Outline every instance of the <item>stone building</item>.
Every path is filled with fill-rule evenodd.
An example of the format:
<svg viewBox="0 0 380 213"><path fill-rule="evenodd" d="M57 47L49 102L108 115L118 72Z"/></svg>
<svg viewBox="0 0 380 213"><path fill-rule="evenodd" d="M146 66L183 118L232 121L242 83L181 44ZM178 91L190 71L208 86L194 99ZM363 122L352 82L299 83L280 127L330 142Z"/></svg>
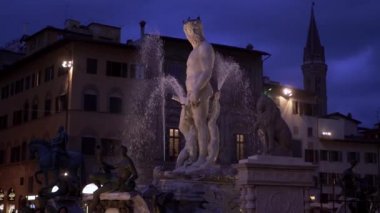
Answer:
<svg viewBox="0 0 380 213"><path fill-rule="evenodd" d="M365 179L369 185L378 187L379 181L379 154L380 147L379 132L378 128L368 129L359 127L361 122L353 118L351 114L345 115L338 112L330 113L327 112L326 80L327 65L325 63L324 48L321 43L314 15L314 12L312 8L306 44L304 50L302 69L304 78L304 89L293 88L264 78L264 90L274 101L281 111L282 116L288 125L292 133L295 152L297 156L302 156L306 162L312 163L318 166L315 175L315 184L314 188L310 190L310 201L313 211L318 212L322 209L328 211L335 210L343 204L341 194L342 193L341 184L342 173L349 168L352 161L357 161L358 163L354 170L360 177Z"/></svg>

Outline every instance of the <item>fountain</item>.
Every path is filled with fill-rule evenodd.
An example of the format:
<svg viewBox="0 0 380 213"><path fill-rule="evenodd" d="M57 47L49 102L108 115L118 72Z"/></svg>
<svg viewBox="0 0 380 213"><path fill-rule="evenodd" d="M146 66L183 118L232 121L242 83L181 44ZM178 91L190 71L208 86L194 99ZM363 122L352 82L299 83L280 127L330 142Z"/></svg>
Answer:
<svg viewBox="0 0 380 213"><path fill-rule="evenodd" d="M201 20L197 18L184 21L184 29L186 36L193 47L187 61L186 82L185 88L173 77L169 75L165 76L162 69L163 61L163 43L158 36L146 35L140 44L142 62L145 66L145 71L148 83L142 83L132 107L133 115L129 116L128 121L129 125L126 129L125 136L128 140L128 144L133 159L148 164L154 163L153 157L158 152L165 153L165 102L167 93L172 93L172 99L178 102L181 106L179 128L185 139L185 145L178 156L174 170L164 171L162 167L156 167L153 173L154 185L147 188L143 194L151 194L151 204L164 210L168 208L175 212L237 212L241 210L249 212L276 212L276 205L280 203L282 208L297 211L303 208L305 199L306 188L312 185L313 166L291 157L272 157L272 149L267 149L259 155L252 156L240 162L237 166L223 166L217 163L220 147L219 130L216 122L219 116L223 95L229 95L233 98L239 97L235 104L240 108L233 113L246 115L247 122L251 125L253 130L266 133L275 123L265 126L260 123L265 117L262 111L255 109L261 109L263 104L264 109L274 109L275 104L264 97L255 100L249 85L249 81L245 79L237 63L214 52L213 48L204 38ZM264 135L261 139L258 147L264 147L268 142L268 136ZM281 115L273 110L268 110L269 114L275 114L276 122L280 122ZM289 146L289 134L284 134L280 136L286 139L282 145ZM161 122L163 132L154 132L155 125ZM163 150L158 149L156 142L163 138ZM223 87L235 89L223 94ZM286 202L287 196L293 197L296 201ZM284 124L280 129L285 130ZM136 166L141 169L144 165Z"/></svg>

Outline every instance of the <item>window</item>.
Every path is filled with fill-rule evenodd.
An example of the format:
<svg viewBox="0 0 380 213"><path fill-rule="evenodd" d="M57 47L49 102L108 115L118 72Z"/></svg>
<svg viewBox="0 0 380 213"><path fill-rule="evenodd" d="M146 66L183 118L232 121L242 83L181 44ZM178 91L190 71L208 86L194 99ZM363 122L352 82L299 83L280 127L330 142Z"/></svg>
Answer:
<svg viewBox="0 0 380 213"><path fill-rule="evenodd" d="M107 76L120 77L124 77L124 78L128 77L128 65L126 63L122 63L116 62L107 61L106 74Z"/></svg>
<svg viewBox="0 0 380 213"><path fill-rule="evenodd" d="M33 193L33 190L34 186L33 188L34 180L33 176L30 176L28 179L28 193Z"/></svg>
<svg viewBox="0 0 380 213"><path fill-rule="evenodd" d="M17 80L15 83L15 94L21 93L23 91L24 87L24 79L19 79L21 80Z"/></svg>
<svg viewBox="0 0 380 213"><path fill-rule="evenodd" d="M39 86L41 84L42 80L42 71L39 71L36 75L36 86Z"/></svg>
<svg viewBox="0 0 380 213"><path fill-rule="evenodd" d="M323 161L328 161L328 154L327 150L320 150L320 160Z"/></svg>
<svg viewBox="0 0 380 213"><path fill-rule="evenodd" d="M169 147L168 145L169 153L169 159L171 160L175 160L177 157L179 153L180 149L180 140L179 129L174 128L170 128L169 131Z"/></svg>
<svg viewBox="0 0 380 213"><path fill-rule="evenodd" d="M7 86L2 87L1 95L1 99L5 99L9 97L9 85L5 85Z"/></svg>
<svg viewBox="0 0 380 213"><path fill-rule="evenodd" d="M20 181L19 182L22 187L24 184L24 178L22 177L20 177Z"/></svg>
<svg viewBox="0 0 380 213"><path fill-rule="evenodd" d="M307 132L308 137L313 137L313 128L312 127L308 127Z"/></svg>
<svg viewBox="0 0 380 213"><path fill-rule="evenodd" d="M377 177L376 175L368 174L364 176L364 178L366 182L367 184L368 182L368 185L373 187L377 185Z"/></svg>
<svg viewBox="0 0 380 213"><path fill-rule="evenodd" d="M319 160L318 150L314 150L306 149L305 152L305 162L308 162L317 163Z"/></svg>
<svg viewBox="0 0 380 213"><path fill-rule="evenodd" d="M20 146L15 146L17 147L12 147L11 150L11 157L10 162L12 163L21 161L20 160Z"/></svg>
<svg viewBox="0 0 380 213"><path fill-rule="evenodd" d="M36 85L36 80L37 78L35 73L33 73L31 77L31 88L34 88Z"/></svg>
<svg viewBox="0 0 380 213"><path fill-rule="evenodd" d="M65 94L57 97L56 96L55 105L56 106L55 110L57 113L63 111L67 110L67 95Z"/></svg>
<svg viewBox="0 0 380 213"><path fill-rule="evenodd" d="M342 152L338 151L330 151L329 154L329 161L332 162L341 162L342 160Z"/></svg>
<svg viewBox="0 0 380 213"><path fill-rule="evenodd" d="M12 82L10 85L10 96L13 96L15 92L15 82Z"/></svg>
<svg viewBox="0 0 380 213"><path fill-rule="evenodd" d="M47 67L45 70L45 82L47 82L54 79L54 66L49 66L51 67Z"/></svg>
<svg viewBox="0 0 380 213"><path fill-rule="evenodd" d="M46 100L45 99L45 104L44 115L47 116L51 115L52 102L50 98L48 96Z"/></svg>
<svg viewBox="0 0 380 213"><path fill-rule="evenodd" d="M292 101L292 113L294 114L298 114L299 113L298 102L296 101Z"/></svg>
<svg viewBox="0 0 380 213"><path fill-rule="evenodd" d="M22 122L22 110L17 110L13 112L13 125L20 125Z"/></svg>
<svg viewBox="0 0 380 213"><path fill-rule="evenodd" d="M23 116L23 121L26 122L28 121L29 117L29 103L27 102L26 101L24 105Z"/></svg>
<svg viewBox="0 0 380 213"><path fill-rule="evenodd" d="M82 137L81 146L82 154L87 155L94 155L95 153L95 149L96 139L92 137Z"/></svg>
<svg viewBox="0 0 380 213"><path fill-rule="evenodd" d="M378 157L376 153L368 152L366 152L365 155L365 163L372 163L376 164L377 162L377 157Z"/></svg>
<svg viewBox="0 0 380 213"><path fill-rule="evenodd" d="M5 150L0 150L0 165L5 163Z"/></svg>
<svg viewBox="0 0 380 213"><path fill-rule="evenodd" d="M97 72L97 59L89 58L87 60L87 70L86 68L87 73L92 74L96 74Z"/></svg>
<svg viewBox="0 0 380 213"><path fill-rule="evenodd" d="M22 161L26 160L27 150L27 143L25 140L22 144L21 149L21 159Z"/></svg>
<svg viewBox="0 0 380 213"><path fill-rule="evenodd" d="M0 116L0 130L2 129L6 129L8 126L8 115L2 115L4 116Z"/></svg>
<svg viewBox="0 0 380 213"><path fill-rule="evenodd" d="M350 162L348 163L355 161L360 162L360 153L358 152L348 152L347 155L347 162Z"/></svg>
<svg viewBox="0 0 380 213"><path fill-rule="evenodd" d="M28 75L25 79L25 90L28 90L31 86L31 77L29 76Z"/></svg>
<svg viewBox="0 0 380 213"><path fill-rule="evenodd" d="M119 140L113 139L109 139L103 138L102 140L101 138L102 154L104 156L111 156L116 154L116 149L121 145L121 141Z"/></svg>
<svg viewBox="0 0 380 213"><path fill-rule="evenodd" d="M83 107L85 111L97 111L97 95L95 94L84 94L84 105Z"/></svg>
<svg viewBox="0 0 380 213"><path fill-rule="evenodd" d="M35 98L32 105L31 120L37 119L38 117L38 100L36 99Z"/></svg>
<svg viewBox="0 0 380 213"><path fill-rule="evenodd" d="M132 64L131 63L130 68L129 78L134 79L136 78L136 64Z"/></svg>
<svg viewBox="0 0 380 213"><path fill-rule="evenodd" d="M244 145L245 147L245 138L243 134L236 134L235 136L236 150L236 154L237 160L239 160L245 158Z"/></svg>
<svg viewBox="0 0 380 213"><path fill-rule="evenodd" d="M110 97L109 100L109 112L112 113L122 113L122 99L118 97Z"/></svg>

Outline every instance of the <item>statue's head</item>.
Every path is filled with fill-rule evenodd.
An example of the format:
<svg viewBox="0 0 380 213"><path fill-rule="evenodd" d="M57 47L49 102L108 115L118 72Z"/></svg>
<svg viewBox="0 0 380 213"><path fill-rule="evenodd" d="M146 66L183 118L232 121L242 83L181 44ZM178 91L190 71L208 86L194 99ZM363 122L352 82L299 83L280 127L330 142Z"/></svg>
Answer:
<svg viewBox="0 0 380 213"><path fill-rule="evenodd" d="M200 17L195 18L197 19L192 19L188 18L187 20L183 21L183 28L187 38L190 42L191 43L193 44L193 42L198 43L203 42L201 41L205 40L203 32L203 27L201 22Z"/></svg>

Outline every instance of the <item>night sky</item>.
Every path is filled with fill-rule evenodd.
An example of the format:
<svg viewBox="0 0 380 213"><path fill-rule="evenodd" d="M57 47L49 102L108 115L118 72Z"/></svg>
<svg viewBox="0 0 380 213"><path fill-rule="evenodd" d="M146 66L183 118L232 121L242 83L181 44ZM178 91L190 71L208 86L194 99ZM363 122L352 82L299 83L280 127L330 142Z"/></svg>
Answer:
<svg viewBox="0 0 380 213"><path fill-rule="evenodd" d="M204 25L206 38L209 42L244 47L249 43L253 44L254 48L272 54L271 58L265 61L264 74L275 80L284 84L302 88L302 72L300 68L309 23L312 0L242 0L238 1L224 0L207 1L203 0L108 0L9 0L0 2L0 24L1 28L0 45L4 45L11 40L19 38L24 34L31 34L48 25L62 28L65 19L70 18L76 19L85 25L96 22L122 27L122 41L138 38L139 32L138 21L143 20L147 21L146 32L151 33L158 33L162 35L184 38L182 30L182 21L188 17L200 16ZM321 40L326 52L328 95L328 111L346 114L351 112L354 118L363 122L362 126L371 127L380 120L380 0L316 0L314 9Z"/></svg>

